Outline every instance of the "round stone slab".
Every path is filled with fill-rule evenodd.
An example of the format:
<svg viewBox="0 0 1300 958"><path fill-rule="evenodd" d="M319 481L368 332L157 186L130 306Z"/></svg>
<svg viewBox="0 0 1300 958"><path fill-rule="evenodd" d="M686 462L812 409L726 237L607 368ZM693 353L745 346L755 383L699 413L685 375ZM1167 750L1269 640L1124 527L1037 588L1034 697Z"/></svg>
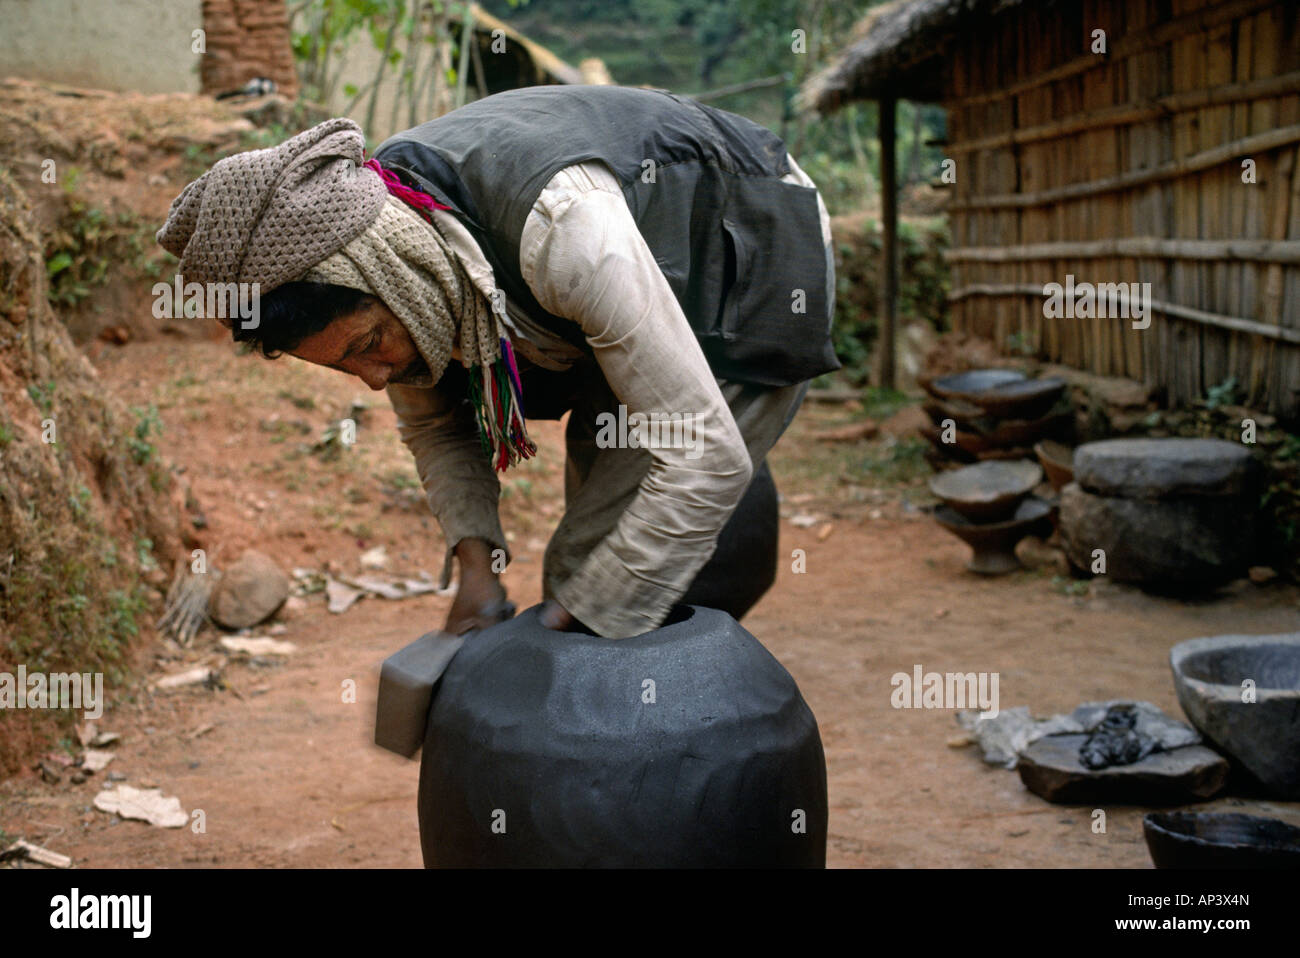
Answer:
<svg viewBox="0 0 1300 958"><path fill-rule="evenodd" d="M1245 445L1218 439L1176 438L1150 439L1137 438L1107 440L1085 444L1077 448L1074 455L1074 478L1084 489L1095 494L1124 498L1155 499L1183 496L1235 496L1247 491L1253 468L1253 459Z"/></svg>

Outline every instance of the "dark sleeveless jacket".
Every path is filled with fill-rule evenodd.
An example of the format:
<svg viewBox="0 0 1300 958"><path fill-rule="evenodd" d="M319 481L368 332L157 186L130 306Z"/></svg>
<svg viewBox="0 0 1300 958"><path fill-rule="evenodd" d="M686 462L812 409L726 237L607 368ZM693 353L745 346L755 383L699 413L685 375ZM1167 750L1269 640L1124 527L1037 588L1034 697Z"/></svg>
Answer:
<svg viewBox="0 0 1300 958"><path fill-rule="evenodd" d="M680 304L716 377L781 387L839 368L830 340L832 291L814 189L779 182L789 171L784 143L769 131L741 117L659 91L608 86L546 86L510 91L482 99L386 140L373 154L379 162L452 209L483 250L505 295L543 327L586 349L582 331L575 322L548 313L537 303L520 274L520 250L523 225L545 185L564 167L592 160L604 161L616 174L636 224Z"/></svg>

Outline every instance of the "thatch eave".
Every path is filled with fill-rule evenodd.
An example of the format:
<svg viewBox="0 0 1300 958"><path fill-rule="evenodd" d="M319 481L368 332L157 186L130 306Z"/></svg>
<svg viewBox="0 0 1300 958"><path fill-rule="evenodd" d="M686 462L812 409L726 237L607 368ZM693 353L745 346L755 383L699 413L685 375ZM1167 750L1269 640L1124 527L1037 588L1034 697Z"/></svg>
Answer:
<svg viewBox="0 0 1300 958"><path fill-rule="evenodd" d="M796 100L798 109L829 113L854 100L892 97L930 103L940 99L942 91L944 56L949 40L974 22L1020 4L1024 0L897 0L871 10L853 30L854 39L834 61L805 81Z"/></svg>
<svg viewBox="0 0 1300 958"><path fill-rule="evenodd" d="M522 47L537 70L558 84L583 84L587 82L581 70L565 62L547 48L529 38L505 22L489 13L476 3L470 3L470 10L474 19L476 31L488 33L499 29L506 38Z"/></svg>

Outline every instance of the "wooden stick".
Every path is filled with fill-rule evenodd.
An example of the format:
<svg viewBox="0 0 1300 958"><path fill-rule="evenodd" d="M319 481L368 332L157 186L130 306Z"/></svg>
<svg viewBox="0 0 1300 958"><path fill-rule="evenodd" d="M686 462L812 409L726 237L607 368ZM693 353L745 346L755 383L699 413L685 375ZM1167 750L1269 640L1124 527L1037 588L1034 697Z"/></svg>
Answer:
<svg viewBox="0 0 1300 958"><path fill-rule="evenodd" d="M24 857L51 868L64 869L70 868L73 860L68 856L53 852L41 847L20 839L11 846L3 853L2 858L17 857Z"/></svg>
<svg viewBox="0 0 1300 958"><path fill-rule="evenodd" d="M1218 147L1152 168L1030 193L1013 193L971 198L950 204L949 211L1037 206L1128 190L1138 186L1169 179L1212 167L1236 157L1273 149L1300 141L1300 124L1282 128L1228 142Z"/></svg>
<svg viewBox="0 0 1300 958"><path fill-rule="evenodd" d="M1150 305L1153 310L1176 318L1187 320L1204 325L1253 334L1300 345L1300 328L1277 327L1247 319L1214 314L1152 299ZM1022 295L1038 297L1044 296L1042 288L1031 284L972 284L950 292L949 301L960 300L970 296L1003 296ZM1121 290L1120 299L1126 300L1126 294ZM1122 287L1128 284L1117 284Z"/></svg>
<svg viewBox="0 0 1300 958"><path fill-rule="evenodd" d="M1300 70L1243 84L1228 84L1215 89L1189 91L1165 96L1135 104L1123 104L1107 109L1057 120L951 145L947 151L954 155L1021 144L1073 134L1094 128L1131 125L1181 112L1253 100L1277 97L1300 92Z"/></svg>
<svg viewBox="0 0 1300 958"><path fill-rule="evenodd" d="M686 94L687 97L698 102L703 102L784 83L789 78L785 72L753 80L736 83L695 94Z"/></svg>
<svg viewBox="0 0 1300 958"><path fill-rule="evenodd" d="M1027 260L1086 259L1119 257L1204 260L1238 260L1280 264L1300 265L1300 240L1179 240L1148 236L1090 241L1040 243L1001 247L989 246L957 247L946 252L943 257L950 262L1010 262Z"/></svg>
<svg viewBox="0 0 1300 958"><path fill-rule="evenodd" d="M1193 16L1184 16L1167 22L1153 29L1121 37L1112 44L1109 59L1119 59L1162 46L1190 34L1205 32L1214 26L1250 15L1273 5L1273 0L1233 0L1214 7L1205 8ZM1089 53L1051 70L1037 74L1032 78L999 90L988 90L954 101L948 105L967 106L991 102L1030 91L1050 83L1077 75L1099 66L1104 62L1098 55Z"/></svg>

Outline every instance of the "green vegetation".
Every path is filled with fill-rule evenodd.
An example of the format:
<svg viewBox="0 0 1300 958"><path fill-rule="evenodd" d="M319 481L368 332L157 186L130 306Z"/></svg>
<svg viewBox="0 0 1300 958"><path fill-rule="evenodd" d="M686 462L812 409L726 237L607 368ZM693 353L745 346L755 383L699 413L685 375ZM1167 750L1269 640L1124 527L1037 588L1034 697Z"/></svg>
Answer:
<svg viewBox="0 0 1300 958"><path fill-rule="evenodd" d="M769 83L709 98L710 104L748 117L780 134L807 173L817 182L832 213L844 213L877 202L879 155L876 108L870 103L854 104L826 118L796 114L792 101L800 85L851 40L853 26L878 0L590 0L484 0L484 8L573 65L593 56L601 59L619 84L653 86L695 96L762 79ZM292 42L305 98L325 103L338 91L350 99L344 113L357 113L367 131L375 125L378 83L397 77L402 107L386 119L422 121L410 104L426 104L434 44L450 47L450 65L443 79L451 89L458 83L460 28L446 16L458 16L462 5L452 0L434 0L432 14L416 20L417 5L409 0L303 0L297 7ZM936 180L943 153L926 142L945 137L944 113L940 107L903 102L896 117L900 176L908 186ZM360 86L340 85L341 52L354 43L368 43L383 54L378 74Z"/></svg>
<svg viewBox="0 0 1300 958"><path fill-rule="evenodd" d="M314 399L308 396L300 396L296 395L289 390L281 390L277 393L277 397L288 401L297 408L306 411L314 410L316 406Z"/></svg>
<svg viewBox="0 0 1300 958"><path fill-rule="evenodd" d="M125 265L137 275L152 278L161 276L163 253L153 241L157 226L132 211L110 212L89 204L76 192L81 172L74 167L65 170L62 185L65 196L65 208L56 226L47 234L43 249L48 281L48 300L55 306L74 306L91 295L93 287L104 285L108 279L110 267Z"/></svg>
<svg viewBox="0 0 1300 958"><path fill-rule="evenodd" d="M900 390L876 386L871 386L864 389L862 402L865 415L874 419L886 419L904 407L913 404L916 400Z"/></svg>
<svg viewBox="0 0 1300 958"><path fill-rule="evenodd" d="M870 445L854 474L871 476L880 483L907 483L930 473L931 469L925 458L930 443L915 437L907 437Z"/></svg>
<svg viewBox="0 0 1300 958"><path fill-rule="evenodd" d="M876 318L881 292L881 234L875 220L866 220L860 234L837 236L837 290L832 336L837 355L844 367L841 376L856 384L866 383L869 376L868 362L878 334ZM898 320L901 326L918 319L942 330L946 325L949 270L943 255L950 244L947 221L937 219L918 222L901 221L899 231L899 277Z"/></svg>
<svg viewBox="0 0 1300 958"><path fill-rule="evenodd" d="M127 444L133 459L137 464L144 465L153 461L157 450L149 437L162 433L162 425L157 406L152 403L147 407L132 407L131 411L136 417L136 425L127 439Z"/></svg>
<svg viewBox="0 0 1300 958"><path fill-rule="evenodd" d="M781 135L802 167L818 185L832 213L846 213L877 202L879 157L876 107L870 103L855 104L825 118L795 115L792 99L800 84L837 54L851 38L853 25L880 0L846 0L829 4L823 0L551 0L524 5L502 0L486 0L482 6L574 65L589 57L600 57L618 83L666 88L679 93L696 94L759 79L785 77L781 82L708 100L709 104L749 117ZM943 153L925 141L944 138L946 125L941 107L900 103L896 121L900 177L908 184L936 180Z"/></svg>
<svg viewBox="0 0 1300 958"><path fill-rule="evenodd" d="M1206 407L1211 410L1236 403L1239 391L1236 377L1229 377L1222 382L1208 388L1205 403Z"/></svg>
<svg viewBox="0 0 1300 958"><path fill-rule="evenodd" d="M1056 575L1052 577L1051 586L1054 591L1064 595L1076 597L1086 597L1090 591L1090 583L1086 580L1075 580L1064 576Z"/></svg>
<svg viewBox="0 0 1300 958"><path fill-rule="evenodd" d="M27 390L29 396L43 415L47 416L52 412L56 385L55 381L51 380L40 384L34 383L28 385Z"/></svg>

